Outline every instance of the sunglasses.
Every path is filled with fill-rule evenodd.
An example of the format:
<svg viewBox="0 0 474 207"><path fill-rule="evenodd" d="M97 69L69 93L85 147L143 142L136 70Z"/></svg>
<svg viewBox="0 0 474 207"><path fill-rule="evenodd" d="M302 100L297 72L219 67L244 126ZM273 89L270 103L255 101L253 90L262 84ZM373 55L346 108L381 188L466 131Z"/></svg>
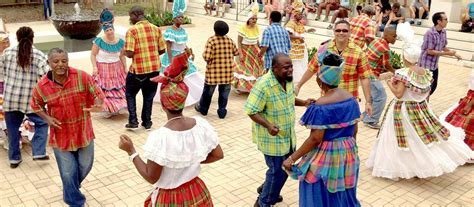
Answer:
<svg viewBox="0 0 474 207"><path fill-rule="evenodd" d="M334 29L335 33L340 33L340 32L344 33L348 33L350 31L347 29L335 29L335 31Z"/></svg>

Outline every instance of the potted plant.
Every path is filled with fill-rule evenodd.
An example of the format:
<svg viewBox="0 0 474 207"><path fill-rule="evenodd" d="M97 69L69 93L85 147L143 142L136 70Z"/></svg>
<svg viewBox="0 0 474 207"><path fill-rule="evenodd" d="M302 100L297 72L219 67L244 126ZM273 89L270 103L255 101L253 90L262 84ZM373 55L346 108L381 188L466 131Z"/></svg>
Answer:
<svg viewBox="0 0 474 207"><path fill-rule="evenodd" d="M389 54L390 58L389 61L393 68L395 69L399 69L403 67L404 67L404 65L400 54L397 54L395 51L391 50L390 50Z"/></svg>
<svg viewBox="0 0 474 207"><path fill-rule="evenodd" d="M167 11L165 12L164 12L162 16L159 15L154 12L150 13L145 15L145 18L151 23L159 27L173 25L173 15L171 12ZM183 23L184 24L191 24L191 20L188 16L184 16Z"/></svg>

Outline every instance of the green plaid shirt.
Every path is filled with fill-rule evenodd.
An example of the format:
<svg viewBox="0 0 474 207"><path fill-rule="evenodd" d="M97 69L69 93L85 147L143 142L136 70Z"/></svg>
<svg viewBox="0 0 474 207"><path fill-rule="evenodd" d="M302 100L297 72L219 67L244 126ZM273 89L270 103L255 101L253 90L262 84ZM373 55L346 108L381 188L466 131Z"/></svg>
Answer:
<svg viewBox="0 0 474 207"><path fill-rule="evenodd" d="M267 120L279 127L280 131L276 136L271 136L266 128L263 126L254 122L252 124L252 130L253 142L257 144L259 150L266 155L273 156L282 156L288 154L290 151L290 147L294 149L296 145L295 126L295 99L294 86L292 82L286 84L286 92L275 77L272 71L269 71L254 85L249 95L245 107L246 115L253 115L259 113Z"/></svg>

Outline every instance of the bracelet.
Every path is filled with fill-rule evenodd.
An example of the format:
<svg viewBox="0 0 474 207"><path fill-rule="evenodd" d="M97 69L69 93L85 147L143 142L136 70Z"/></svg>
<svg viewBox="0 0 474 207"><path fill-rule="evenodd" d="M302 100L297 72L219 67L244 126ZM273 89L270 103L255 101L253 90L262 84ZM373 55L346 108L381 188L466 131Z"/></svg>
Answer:
<svg viewBox="0 0 474 207"><path fill-rule="evenodd" d="M133 162L134 158L138 156L139 155L138 152L133 153L135 154L130 155L129 160Z"/></svg>

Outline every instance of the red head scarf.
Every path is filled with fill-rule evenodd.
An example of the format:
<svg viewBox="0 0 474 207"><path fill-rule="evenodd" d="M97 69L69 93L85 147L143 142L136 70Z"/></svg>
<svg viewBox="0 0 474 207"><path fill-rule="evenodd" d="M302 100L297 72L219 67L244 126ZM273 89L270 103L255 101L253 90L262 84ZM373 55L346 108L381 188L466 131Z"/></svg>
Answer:
<svg viewBox="0 0 474 207"><path fill-rule="evenodd" d="M166 68L164 72L164 76L159 76L149 79L154 82L158 82L162 84L160 90L160 100L163 107L169 110L178 110L183 109L185 105L185 101L189 91L188 87L183 81L185 76L188 69L188 60L189 54L185 52L181 54L173 57L171 64Z"/></svg>

